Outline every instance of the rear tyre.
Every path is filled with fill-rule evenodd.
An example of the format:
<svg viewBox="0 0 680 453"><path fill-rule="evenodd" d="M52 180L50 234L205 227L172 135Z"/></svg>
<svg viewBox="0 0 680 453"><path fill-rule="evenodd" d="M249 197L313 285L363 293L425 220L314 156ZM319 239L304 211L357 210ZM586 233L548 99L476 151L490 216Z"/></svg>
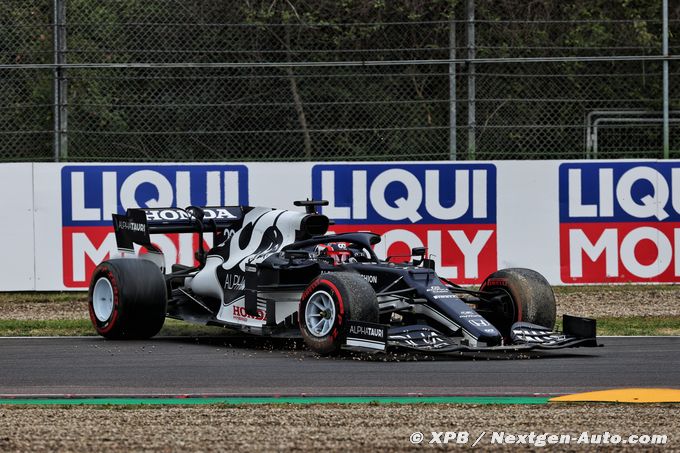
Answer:
<svg viewBox="0 0 680 453"><path fill-rule="evenodd" d="M370 284L358 274L338 272L321 275L311 282L302 295L298 311L300 329L305 342L312 351L324 355L337 353L345 341L349 320L378 323L378 302L374 291Z"/></svg>
<svg viewBox="0 0 680 453"><path fill-rule="evenodd" d="M555 298L552 288L544 277L539 273L530 269L516 268L510 268L497 271L486 278L480 287L480 291L489 292L502 292L509 295L512 303L501 308L504 320L504 328L509 329L512 324L519 321L535 324L553 329L555 324L556 312L556 305Z"/></svg>
<svg viewBox="0 0 680 453"><path fill-rule="evenodd" d="M98 334L108 339L145 339L156 335L163 326L167 307L167 297L165 279L159 268L152 262L142 259L114 259L102 262L92 274L88 297L90 318Z"/></svg>

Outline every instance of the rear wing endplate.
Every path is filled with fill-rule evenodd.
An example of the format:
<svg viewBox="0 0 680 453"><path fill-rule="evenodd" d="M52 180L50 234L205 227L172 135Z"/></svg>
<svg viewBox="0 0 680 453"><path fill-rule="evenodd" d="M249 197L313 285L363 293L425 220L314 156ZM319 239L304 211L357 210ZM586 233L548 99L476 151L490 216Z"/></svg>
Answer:
<svg viewBox="0 0 680 453"><path fill-rule="evenodd" d="M156 251L150 240L150 234L177 233L196 233L211 232L217 235L221 234L225 229L238 229L243 219L245 208L240 206L234 207L208 207L183 209L179 208L148 208L144 209L134 208L128 209L125 215L113 214L112 216L117 245L121 251L134 251L134 243ZM199 210L202 216L198 215L196 210Z"/></svg>

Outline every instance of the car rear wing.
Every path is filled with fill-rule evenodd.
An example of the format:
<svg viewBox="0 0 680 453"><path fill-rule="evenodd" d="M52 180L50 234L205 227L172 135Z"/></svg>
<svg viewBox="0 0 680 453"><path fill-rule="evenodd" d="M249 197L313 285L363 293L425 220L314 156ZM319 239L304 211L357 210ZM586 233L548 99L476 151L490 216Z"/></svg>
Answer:
<svg viewBox="0 0 680 453"><path fill-rule="evenodd" d="M199 233L212 232L216 239L224 234L225 230L235 230L240 228L247 207L238 206L226 207L197 207L191 206L185 209L177 208L160 208L128 209L125 215L113 214L112 216L117 245L119 250L129 252L134 250L134 243L156 251L150 240L150 234L179 233Z"/></svg>

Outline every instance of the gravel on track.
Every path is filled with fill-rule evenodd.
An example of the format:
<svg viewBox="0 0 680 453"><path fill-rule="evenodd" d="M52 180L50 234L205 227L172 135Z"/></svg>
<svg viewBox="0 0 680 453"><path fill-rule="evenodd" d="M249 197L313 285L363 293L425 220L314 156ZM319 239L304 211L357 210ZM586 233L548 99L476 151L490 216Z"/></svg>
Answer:
<svg viewBox="0 0 680 453"><path fill-rule="evenodd" d="M435 447L427 444L433 431L469 432L468 445L448 445L444 447L470 449L472 443L482 432L486 433L475 449L484 451L515 450L517 445L491 445L491 432L511 434L569 434L576 438L584 431L595 435L607 432L627 438L631 434L641 435L666 434L668 444L656 447L665 451L680 451L680 405L623 405L601 404L589 405L553 403L535 406L517 405L291 405L154 407L106 406L45 407L9 406L0 407L0 451L53 452L146 451L151 452L194 451L212 452L223 451L418 451ZM550 451L593 451L597 446L574 443L570 445L549 445ZM408 437L415 431L424 433L426 441L419 445L412 445ZM640 445L618 445L616 449L628 446L640 449ZM530 444L528 450L543 450Z"/></svg>

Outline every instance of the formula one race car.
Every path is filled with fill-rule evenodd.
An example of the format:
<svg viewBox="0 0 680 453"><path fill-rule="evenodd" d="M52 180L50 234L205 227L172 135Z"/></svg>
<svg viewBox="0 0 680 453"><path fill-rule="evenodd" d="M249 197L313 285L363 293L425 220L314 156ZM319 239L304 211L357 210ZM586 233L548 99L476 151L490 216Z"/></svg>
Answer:
<svg viewBox="0 0 680 453"><path fill-rule="evenodd" d="M110 339L138 339L152 337L160 331L166 317L207 325L223 326L262 336L302 336L310 349L321 354L332 354L343 348L374 351L394 347L429 352L439 352L517 349L551 349L578 346L596 346L595 320L564 315L562 333L553 332L556 312L554 293L544 277L529 269L504 269L489 275L478 290L467 289L437 275L425 248L413 249L408 262L397 263L377 257L372 247L381 240L377 234L362 232L326 235L330 220L315 209L326 201L297 201L294 205L305 207L305 212L248 206L129 209L125 215L112 215L118 248L125 253L144 248L137 257L110 259L95 267L89 289L89 314L98 334ZM149 236L156 233L190 233L196 233L195 268L176 264L166 273L163 255ZM203 235L212 234L214 247L206 252Z"/></svg>

